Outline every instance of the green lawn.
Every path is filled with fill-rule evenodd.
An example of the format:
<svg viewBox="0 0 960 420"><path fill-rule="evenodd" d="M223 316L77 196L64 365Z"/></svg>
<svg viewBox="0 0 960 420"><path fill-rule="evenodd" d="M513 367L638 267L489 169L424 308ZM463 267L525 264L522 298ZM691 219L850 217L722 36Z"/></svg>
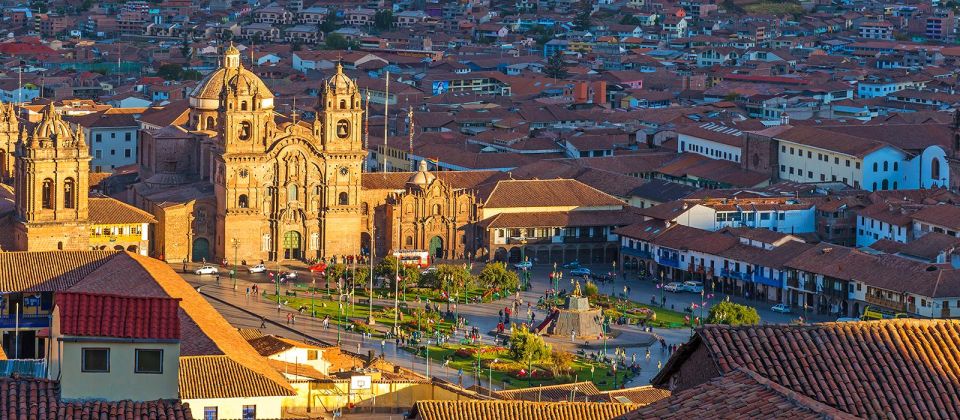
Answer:
<svg viewBox="0 0 960 420"><path fill-rule="evenodd" d="M531 379L514 377L504 370L489 369L489 363L495 359L499 360L497 365L513 365L512 371L520 368L527 369L525 365L519 364L511 360L508 351L504 350L499 352L490 352L480 353L480 373L482 382L486 384L490 376L497 387L514 388L521 388L530 386L551 385L589 380L595 383L598 388L605 390L615 389L614 378L609 365L591 361L577 357L573 364L573 372L569 375L565 375L549 379L535 377ZM457 349L469 349L488 348L492 346L482 346L451 344L447 344L442 347L434 345L429 346L429 359L435 363L430 369L448 369L455 371L462 369L465 377L476 376L477 368L477 356L463 357L456 355ZM618 387L633 376L627 369L621 368L617 371L616 383ZM545 372L549 370L549 366L544 363L533 363L532 368L537 372ZM421 346L420 349L406 348L409 352L416 352L422 357L426 355L425 346ZM449 360L447 365L442 364L445 360ZM591 374L591 365L595 369Z"/></svg>
<svg viewBox="0 0 960 420"><path fill-rule="evenodd" d="M652 310L656 315L655 321L646 323L646 325L663 328L684 328L684 317L686 313L666 309L655 305L651 305L633 301L627 301L626 303L621 299L616 299L612 300L606 295L600 295L590 299L591 303L597 305L607 308L614 308L619 312L623 312L626 308L626 317L632 320L638 320L645 317L639 310L643 309ZM562 299L559 299L555 302L561 303Z"/></svg>

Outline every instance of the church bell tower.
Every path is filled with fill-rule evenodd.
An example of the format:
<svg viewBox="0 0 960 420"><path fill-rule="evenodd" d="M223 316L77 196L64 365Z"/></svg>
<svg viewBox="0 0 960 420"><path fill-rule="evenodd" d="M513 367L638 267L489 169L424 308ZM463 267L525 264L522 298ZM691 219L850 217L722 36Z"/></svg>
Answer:
<svg viewBox="0 0 960 420"><path fill-rule="evenodd" d="M362 231L361 184L361 174L364 160L367 154L362 142L362 126L363 112L360 93L355 82L344 74L342 65L338 63L335 74L323 85L322 96L314 125L314 132L319 138L324 158L324 193L320 216L322 252L323 256L342 255L355 255L360 253L360 235Z"/></svg>
<svg viewBox="0 0 960 420"><path fill-rule="evenodd" d="M16 147L15 166L15 201L17 221L15 231L16 249L26 251L89 250L88 205L88 177L91 158L81 128L72 129L49 104L44 110L42 118L29 134L22 130Z"/></svg>

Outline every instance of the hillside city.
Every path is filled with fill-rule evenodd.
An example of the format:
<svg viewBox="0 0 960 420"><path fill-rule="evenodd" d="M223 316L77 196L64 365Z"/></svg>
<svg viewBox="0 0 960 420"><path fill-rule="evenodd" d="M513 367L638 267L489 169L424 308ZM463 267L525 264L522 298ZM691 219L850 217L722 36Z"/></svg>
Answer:
<svg viewBox="0 0 960 420"><path fill-rule="evenodd" d="M960 5L957 1L769 0L110 0L0 1L0 417L14 419L299 419L536 420L960 418Z"/></svg>

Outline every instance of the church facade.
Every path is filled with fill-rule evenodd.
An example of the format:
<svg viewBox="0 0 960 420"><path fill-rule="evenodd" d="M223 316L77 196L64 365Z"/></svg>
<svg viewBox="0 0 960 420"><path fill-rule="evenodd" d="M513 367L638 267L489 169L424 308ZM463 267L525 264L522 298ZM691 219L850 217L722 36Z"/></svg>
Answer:
<svg viewBox="0 0 960 420"><path fill-rule="evenodd" d="M239 51L231 46L225 54L223 67L207 76L191 95L187 124L147 131L144 136L144 152L140 159L142 183L134 188L134 201L138 206L154 213L167 226L158 239L155 253L168 259L188 258L192 260L234 259L257 260L311 259L335 255L351 255L360 253L363 212L360 194L362 164L366 156L361 137L362 112L360 93L355 83L344 75L341 67L321 88L322 100L313 122L276 113L273 94L260 79L241 64ZM166 212L178 205L184 208L177 212ZM172 228L178 224L185 229Z"/></svg>

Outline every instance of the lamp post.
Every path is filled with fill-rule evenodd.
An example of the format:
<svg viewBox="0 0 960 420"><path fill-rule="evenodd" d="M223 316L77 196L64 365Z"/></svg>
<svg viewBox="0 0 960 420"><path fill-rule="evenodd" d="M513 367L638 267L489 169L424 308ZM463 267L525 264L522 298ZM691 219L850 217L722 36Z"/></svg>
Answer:
<svg viewBox="0 0 960 420"><path fill-rule="evenodd" d="M493 364L498 363L498 359L496 357L491 364L488 365L488 397L492 391L492 368Z"/></svg>
<svg viewBox="0 0 960 420"><path fill-rule="evenodd" d="M235 252L234 267L230 274L233 281L233 288L235 292L237 288L237 276L236 276L238 268L238 250L240 243L239 238L233 238L231 242Z"/></svg>
<svg viewBox="0 0 960 420"><path fill-rule="evenodd" d="M430 365L429 350L430 346L432 343L432 339L428 339L427 341L426 348L426 375L429 379L430 375Z"/></svg>
<svg viewBox="0 0 960 420"><path fill-rule="evenodd" d="M375 227L371 226L369 255L370 265L368 273L369 283L369 289L368 302L369 306L368 315L368 325L375 325L375 320L373 310L373 305L372 301L374 293L374 286L373 282L374 272L373 260L374 256L374 233Z"/></svg>
<svg viewBox="0 0 960 420"><path fill-rule="evenodd" d="M520 242L521 246L521 261L526 262L527 260L525 256L525 247L528 242L526 238L522 238ZM527 268L525 266L523 270L524 280L522 285L522 289L525 290L529 287L529 276L527 272Z"/></svg>
<svg viewBox="0 0 960 420"><path fill-rule="evenodd" d="M617 271L616 267L617 265L616 261L612 261L612 270L610 284L611 290L611 294L610 292L611 297L614 297L615 291L615 283Z"/></svg>

